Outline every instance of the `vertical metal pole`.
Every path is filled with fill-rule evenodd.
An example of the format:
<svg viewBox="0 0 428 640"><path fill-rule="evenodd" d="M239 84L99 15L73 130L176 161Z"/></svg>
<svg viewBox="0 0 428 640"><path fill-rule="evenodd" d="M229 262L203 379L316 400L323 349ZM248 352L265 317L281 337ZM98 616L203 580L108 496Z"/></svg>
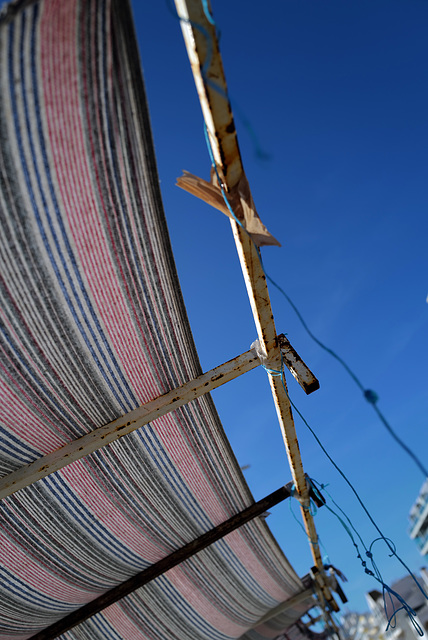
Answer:
<svg viewBox="0 0 428 640"><path fill-rule="evenodd" d="M175 0L176 5L201 105L216 166L225 192L231 192L238 184L244 174L231 107L227 95L227 87L214 24L208 18L201 0ZM231 224L257 330L259 340L270 361L275 362L279 365L280 357L276 331L266 280L256 247L247 233L232 219ZM281 381L278 377L269 376L271 388L292 474L294 483L302 506L301 511L309 541L314 562L320 573L324 573L317 533L312 516L307 508L309 504L309 495L305 477L288 394ZM324 597L334 610L339 610L326 583L323 587Z"/></svg>
<svg viewBox="0 0 428 640"><path fill-rule="evenodd" d="M269 509L290 497L291 493L289 483L233 516L172 553L166 557L151 565L146 569L126 580L90 602L32 636L30 640L52 640L110 606L121 599L175 567L255 518L260 516Z"/></svg>
<svg viewBox="0 0 428 640"><path fill-rule="evenodd" d="M266 280L256 248L248 235L235 221L231 221L233 232L256 325L259 340L270 361L277 362L277 369L281 366L279 349L276 343L276 332ZM314 520L307 508L309 504L309 494L292 413L285 382L278 377L269 375L269 381L282 434L294 483L302 505L301 510L306 531L309 539L313 560L319 571L323 571L323 565Z"/></svg>

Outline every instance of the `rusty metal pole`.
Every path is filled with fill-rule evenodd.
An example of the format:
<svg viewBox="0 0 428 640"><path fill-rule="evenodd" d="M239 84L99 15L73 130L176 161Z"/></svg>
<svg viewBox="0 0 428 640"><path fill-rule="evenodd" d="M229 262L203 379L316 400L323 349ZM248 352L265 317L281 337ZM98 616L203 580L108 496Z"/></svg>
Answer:
<svg viewBox="0 0 428 640"><path fill-rule="evenodd" d="M196 539L190 542L123 582L54 623L31 636L30 640L52 640L110 606L116 602L187 560L222 538L263 514L269 509L291 496L291 482L238 513L232 516L226 521L201 535ZM296 603L295 597L289 600L291 608ZM307 599L312 592L306 590L303 594ZM303 595L298 594L297 599ZM286 602L281 606L287 606Z"/></svg>
<svg viewBox="0 0 428 640"><path fill-rule="evenodd" d="M231 107L227 94L227 87L216 32L216 28L201 0L175 0L177 10L202 109L213 156L223 189L226 195L235 190L244 174ZM248 234L235 220L230 220L261 346L271 363L280 363L280 353L266 279L255 244ZM288 394L280 378L269 375L269 380L294 482L301 504L301 510L314 562L320 573L324 573L317 533L312 515L308 509L309 495ZM330 590L326 584L323 589L324 598L334 610L339 610Z"/></svg>

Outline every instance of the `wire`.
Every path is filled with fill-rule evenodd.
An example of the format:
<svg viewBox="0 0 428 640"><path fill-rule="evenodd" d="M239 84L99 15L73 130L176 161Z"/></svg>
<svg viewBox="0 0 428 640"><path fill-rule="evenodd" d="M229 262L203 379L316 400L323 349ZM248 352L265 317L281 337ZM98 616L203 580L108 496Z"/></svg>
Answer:
<svg viewBox="0 0 428 640"><path fill-rule="evenodd" d="M235 222L245 231L252 241L258 253L263 272L267 280L282 294L294 311L306 332L315 343L339 362L361 391L367 401L372 407L387 430L400 447L407 453L425 477L428 478L428 470L417 456L401 439L395 432L377 405L379 398L375 391L370 389L366 389L362 383L344 359L340 357L337 353L322 342L310 329L298 308L290 297L284 290L267 272L264 265L260 249L254 242L242 223L236 216L228 200L220 179L213 153L206 124L204 122L204 133L212 165L215 171L224 201Z"/></svg>
<svg viewBox="0 0 428 640"><path fill-rule="evenodd" d="M382 585L382 592L385 614L387 621L387 625L386 632L390 627L395 629L396 623L396 615L400 610L404 610L408 616L418 635L423 636L423 630L415 619L417 615L415 611L405 600L405 599L385 583L373 557L373 546L378 540L388 541L389 545L393 546L394 551L393 555L398 558L395 545L391 540L383 537L374 539L368 549L360 535L347 515L332 498L329 493L325 490L325 486L312 479L308 479L313 489L319 496L318 487L324 491L329 497L338 510L342 513L348 524L348 526L340 515L336 512L325 502L326 508L337 518L350 538L356 550L358 559L360 560L365 572ZM352 532L355 533L364 549L365 555L371 562L372 569L367 568L367 561L364 559L356 542ZM388 614L387 596L391 605L392 612ZM393 597L398 601L401 606L397 607L394 602ZM420 586L416 579L412 576L415 581L420 589Z"/></svg>
<svg viewBox="0 0 428 640"><path fill-rule="evenodd" d="M325 455L333 466L344 480L351 490L373 526L379 535L379 539L383 540L391 552L391 556L395 556L412 578L425 598L428 599L428 596L410 569L396 552L396 548L389 538L385 537L381 530L371 515L355 488L342 470L330 455L313 429L293 402L288 393L285 382L284 363L281 353L281 367L280 371L271 370L264 367L270 375L280 376L283 387L291 406L311 433ZM350 520L348 520L352 529L356 532ZM364 544L360 537L361 544ZM346 518L348 517L342 511Z"/></svg>
<svg viewBox="0 0 428 640"><path fill-rule="evenodd" d="M389 548L391 555L395 556L413 579L424 597L428 599L428 596L423 589L410 569L402 559L397 555L395 547L390 543L389 539L385 537L381 530L371 515L355 488L345 474L340 468L327 451L319 438L313 429L293 402L289 396L284 382L284 378L282 376L282 381L285 392L289 399L291 405L313 436L323 452L334 467L345 481L355 496L357 500L381 538Z"/></svg>
<svg viewBox="0 0 428 640"><path fill-rule="evenodd" d="M261 255L259 250L259 255L264 273L267 279L285 298L296 314L303 327L310 337L316 343L325 351L338 361L347 372L362 392L367 402L371 405L381 421L393 438L398 444L411 458L425 477L428 477L428 470L417 456L401 439L395 432L377 405L379 398L377 394L372 390L365 388L357 376L343 359L333 350L327 346L313 334L296 305L284 290L267 274L262 261Z"/></svg>
<svg viewBox="0 0 428 640"><path fill-rule="evenodd" d="M371 405L390 434L402 448L411 458L423 474L425 478L428 477L428 470L416 455L399 437L394 431L389 423L377 405L378 399L378 395L372 390L366 389L357 376L343 359L333 350L327 346L313 334L296 305L284 290L267 272L264 265L259 247L252 240L258 253L262 269L266 278L285 298L295 312L303 327L312 340L339 362L362 392L367 402ZM204 128L206 142L212 164L215 171L224 201L234 220L246 233L252 239L250 235L242 223L236 216L229 203L218 173L211 146L206 124Z"/></svg>
<svg viewBox="0 0 428 640"><path fill-rule="evenodd" d="M321 348L338 361L362 392L365 398L371 405L390 435L412 460L423 474L424 478L428 478L428 469L414 452L395 432L390 424L377 405L379 398L374 390L366 389L349 365L337 353L322 342L310 329L298 308L290 297L278 283L267 273L262 260L260 249L255 245L265 277L285 298L294 311L308 335ZM229 101L229 95L212 80L207 77L207 71L211 63L213 55L213 39L207 30L201 25L193 22L179 15L173 6L171 0L167 0L168 7L172 14L181 21L189 24L200 32L205 37L207 48L206 58L201 70L205 83ZM242 223L235 215L228 201L219 176L205 122L204 132L211 161L216 173L223 198L229 211L238 225L248 233ZM253 139L256 150L256 155L260 158L268 158L267 154L262 151L253 129L245 116L239 111L241 120ZM207 21L217 29L217 26L210 11L208 0L202 0L204 13Z"/></svg>
<svg viewBox="0 0 428 640"><path fill-rule="evenodd" d="M259 247L255 245L266 278L286 299L296 314L304 328L312 340L339 362L363 393L366 400L372 405L378 416L390 434L411 458L426 477L428 476L428 471L412 450L399 438L377 406L378 396L374 391L365 388L357 376L345 361L332 349L327 346L313 334L297 307L288 295L270 276L266 271L264 267ZM283 363L281 363L281 372L267 371L272 375L280 375L283 386L291 405L312 434L326 456L351 489L373 526L379 534L379 538L385 542L391 552L391 556L395 556L412 577L424 596L428 597L409 568L396 553L395 545L387 538L383 534L366 507L356 490L343 472L329 454L312 428L289 397L285 384ZM210 142L206 122L204 130L211 161L217 176L222 195L227 207L236 223L250 236L243 225L238 219L230 206L219 175ZM419 634L424 634L412 617L413 612L403 600L384 583L373 560L371 549L373 542L368 551L366 548L366 555L372 560L373 572L365 567L366 572L371 574L382 584L383 588L397 597L404 603L402 607L408 612ZM212 43L211 48L207 46L207 56L202 68L202 72L205 82L227 98L226 92L205 76L212 58ZM207 19L211 24L216 25L210 12L207 0L203 0L204 11ZM203 34L209 45L210 37L207 31L201 26L190 23ZM349 528L340 516L336 515L347 531L357 549L358 547ZM355 533L356 532L346 515L344 514ZM391 618L388 622L388 628L391 622ZM184 19L179 16L180 21ZM366 561L362 561L364 566ZM393 616L395 620L395 610Z"/></svg>

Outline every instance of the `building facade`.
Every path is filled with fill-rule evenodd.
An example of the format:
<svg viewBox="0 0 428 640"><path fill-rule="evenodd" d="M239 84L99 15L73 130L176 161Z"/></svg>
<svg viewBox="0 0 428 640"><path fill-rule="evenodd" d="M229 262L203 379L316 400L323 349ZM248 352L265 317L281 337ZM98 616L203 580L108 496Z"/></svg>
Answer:
<svg viewBox="0 0 428 640"><path fill-rule="evenodd" d="M424 556L428 555L428 478L422 486L421 490L418 497L409 514L410 524L409 534L411 539L415 540L421 554Z"/></svg>
<svg viewBox="0 0 428 640"><path fill-rule="evenodd" d="M370 611L365 613L350 612L342 616L341 633L343 640L414 640L428 637L428 603L420 588L426 590L428 586L428 571L424 568L420 571L419 587L410 575L408 575L392 584L392 590L400 595L416 614L415 625L403 609L398 599L394 596L383 598L381 591L373 590L366 594L366 598ZM392 617L395 609L396 615Z"/></svg>

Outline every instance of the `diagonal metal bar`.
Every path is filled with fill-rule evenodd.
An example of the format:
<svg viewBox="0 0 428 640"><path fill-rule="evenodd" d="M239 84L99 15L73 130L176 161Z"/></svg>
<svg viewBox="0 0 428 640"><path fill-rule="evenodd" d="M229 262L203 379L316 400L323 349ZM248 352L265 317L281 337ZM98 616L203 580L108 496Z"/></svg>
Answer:
<svg viewBox="0 0 428 640"><path fill-rule="evenodd" d="M151 566L110 590L104 594L32 636L29 640L52 640L111 605L198 553L210 545L262 514L269 509L291 496L291 483L289 483L217 526Z"/></svg>
<svg viewBox="0 0 428 640"><path fill-rule="evenodd" d="M203 395L260 365L260 361L254 350L250 350L229 361L166 393L159 397L152 400L112 422L97 429L38 459L34 462L0 479L0 500L5 497L31 484L131 432Z"/></svg>
<svg viewBox="0 0 428 640"><path fill-rule="evenodd" d="M207 9L201 0L175 0L184 38L198 93L216 168L225 194L232 192L244 176L244 172L231 108L227 93L227 87L216 32L216 27L206 14ZM272 368L280 368L280 353L266 279L260 259L258 249L242 225L231 219L231 224L261 347L266 354ZM294 482L302 507L302 515L309 541L314 562L320 572L324 571L314 520L308 509L309 495L287 390L280 377L268 376ZM325 598L334 610L339 610L330 590L326 585L323 590Z"/></svg>

